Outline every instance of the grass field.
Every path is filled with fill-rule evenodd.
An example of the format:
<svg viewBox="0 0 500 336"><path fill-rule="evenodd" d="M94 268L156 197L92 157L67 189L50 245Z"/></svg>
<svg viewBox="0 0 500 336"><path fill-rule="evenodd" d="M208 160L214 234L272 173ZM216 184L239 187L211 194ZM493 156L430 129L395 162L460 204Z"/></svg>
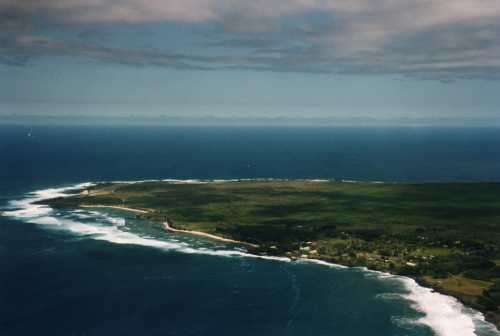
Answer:
<svg viewBox="0 0 500 336"><path fill-rule="evenodd" d="M258 244L259 248L252 252L301 257L312 257L352 266L362 266L412 276L427 284L461 299L476 308L498 317L500 277L500 183L409 184L389 184L294 181L255 181L192 184L157 182L99 184L77 196L49 200L53 207L78 207L82 205L112 205L147 210L146 214L137 215L159 225L167 219L172 226L179 229L200 231L232 239Z"/></svg>

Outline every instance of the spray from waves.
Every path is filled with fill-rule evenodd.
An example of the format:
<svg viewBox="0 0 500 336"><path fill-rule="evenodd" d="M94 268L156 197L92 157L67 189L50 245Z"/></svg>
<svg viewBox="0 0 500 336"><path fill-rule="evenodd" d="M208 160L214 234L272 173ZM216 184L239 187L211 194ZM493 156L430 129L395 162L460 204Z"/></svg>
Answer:
<svg viewBox="0 0 500 336"><path fill-rule="evenodd" d="M198 247L176 240L162 240L143 236L119 229L124 223L124 219L110 216L96 211L89 211L75 210L76 217L82 219L92 218L106 222L111 225L95 225L71 219L62 218L50 207L36 203L50 198L70 196L89 186L95 185L95 183L83 183L71 187L46 189L29 193L27 198L10 202L10 210L4 211L4 215L17 218L27 222L61 228L79 235L88 236L97 240L102 240L118 244L129 244L152 247L186 253L230 257L236 256L289 262L290 258L254 255L240 249L218 249ZM464 306L454 298L437 293L430 289L419 286L413 279L360 268L368 276L374 276L381 279L392 279L404 284L408 294L399 294L402 298L411 302L414 309L423 313L422 317L417 320L396 320L395 323L414 324L418 323L428 326L439 336L500 336L494 326L486 322L482 314ZM298 262L315 263L324 266L339 268L346 267L319 260L303 259ZM163 180L172 183L206 183L206 181L194 180ZM139 181L121 181L121 183L136 183Z"/></svg>
<svg viewBox="0 0 500 336"><path fill-rule="evenodd" d="M425 315L415 320L404 318L396 318L393 322L399 325L407 325L422 324L428 326L439 336L496 336L500 335L497 329L491 324L485 321L483 314L470 308L466 307L453 297L441 294L436 292L432 289L420 286L415 280L410 278L367 269L363 267L361 269L364 273L366 277L374 277L385 280L393 280L403 284L407 292L406 294L392 293L385 293L377 295L377 299L390 300L404 299L411 302L411 307Z"/></svg>
<svg viewBox="0 0 500 336"><path fill-rule="evenodd" d="M285 257L263 256L251 254L239 249L229 250L225 249L217 250L200 247L201 248L192 247L185 243L180 242L176 240L161 240L149 237L145 237L134 233L118 229L125 224L125 219L114 217L94 211L87 211L77 210L73 211L74 216L81 219L95 218L98 221L106 222L112 224L111 226L94 225L66 218L62 218L55 213L53 209L46 205L37 204L37 202L53 198L62 197L70 197L81 190L96 184L94 183L84 183L70 187L45 189L29 193L27 198L21 200L11 201L9 205L10 210L4 211L3 214L7 216L21 219L26 222L45 225L49 225L55 228L60 228L79 235L89 236L97 240L102 240L118 244L128 244L153 247L168 250L173 250L185 253L196 254L200 254L229 257L236 256L256 258L281 261L290 261L290 259ZM98 216L92 217L93 214Z"/></svg>
<svg viewBox="0 0 500 336"><path fill-rule="evenodd" d="M414 308L426 314L421 318L417 322L430 326L439 336L475 335L500 335L500 334L493 325L485 321L484 316L480 313L464 306L455 298L437 293L431 289L420 286L412 278L401 277L409 291L409 294L405 295L407 299L414 302Z"/></svg>
<svg viewBox="0 0 500 336"><path fill-rule="evenodd" d="M299 259L298 261L299 263L302 262L312 263L328 267L333 268L344 269L348 269L349 267L337 264L327 262L322 260L316 259L312 259L306 258L308 259Z"/></svg>
<svg viewBox="0 0 500 336"><path fill-rule="evenodd" d="M52 188L36 191L29 193L27 198L20 200L14 200L9 202L9 208L14 209L9 211L3 211L4 215L12 217L23 218L33 218L45 216L53 212L53 209L48 206L40 204L36 204L37 202L52 198L63 197L67 197L74 194L69 192L77 192L85 188L95 185L95 183L83 183L68 187L58 188Z"/></svg>

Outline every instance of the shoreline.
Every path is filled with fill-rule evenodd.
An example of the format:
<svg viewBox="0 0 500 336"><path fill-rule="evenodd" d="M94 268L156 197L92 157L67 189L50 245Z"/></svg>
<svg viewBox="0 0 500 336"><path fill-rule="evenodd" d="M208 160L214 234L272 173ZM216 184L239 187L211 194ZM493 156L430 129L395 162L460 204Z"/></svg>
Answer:
<svg viewBox="0 0 500 336"><path fill-rule="evenodd" d="M162 222L165 229L165 230L177 233L183 233L209 238L216 240L225 242L232 243L240 244L253 247L253 248L257 248L260 246L258 245L242 241L235 240L203 232L199 231L195 231L187 230L176 229L169 225L168 221Z"/></svg>
<svg viewBox="0 0 500 336"><path fill-rule="evenodd" d="M84 208L109 208L123 210L137 213L141 213L146 214L144 213L149 213L150 211L138 209L131 208L122 206L104 205L88 205L82 204L78 206Z"/></svg>
<svg viewBox="0 0 500 336"><path fill-rule="evenodd" d="M444 291L437 287L423 281L417 277L399 274L394 272L377 270L363 266L366 270L370 271L383 273L394 276L400 276L408 278L416 282L417 285L434 291L439 294L447 296L455 299L463 305L464 307L473 309L481 314L484 320L492 325L498 333L500 329L499 318L497 314L492 314L488 311L483 311L465 302L459 297L451 293ZM176 229L170 226L168 222L163 222L163 228L168 231L179 233L189 234L196 236L207 238L224 242L238 244L259 248L259 245L254 244L222 237L205 232ZM147 214L155 211L151 209L144 210L115 205L109 205L97 204L95 205L81 204L80 207L85 208L107 208L133 212L140 214ZM346 265L339 263L335 263L317 258L292 258L285 256L292 261L296 260L313 261L311 262L318 261L321 263L326 263L337 266L346 267L360 267L362 266ZM279 258L283 256L278 255L274 255Z"/></svg>
<svg viewBox="0 0 500 336"><path fill-rule="evenodd" d="M408 276L374 269L366 268L368 271L377 272L394 276L399 276L408 278L414 281L418 285L436 292L436 293L454 298L465 307L474 309L481 313L485 321L493 325L498 330L500 330L500 326L498 324L497 318L486 312L484 312L472 307L458 297L447 292L441 290L437 287L425 282L417 277ZM176 233L189 234L195 236L211 239L228 243L238 244L255 248L259 248L259 245L237 240L226 238L212 234L199 231L178 229L173 228L167 221L162 222L164 230ZM120 206L104 205L80 205L80 207L87 208L110 208L144 214L150 213L151 211ZM290 261L302 260L320 263L326 263L329 265L333 265L341 267L358 267L333 263L322 259L294 257L284 256L290 259ZM283 256L276 255L276 257L281 257Z"/></svg>
<svg viewBox="0 0 500 336"><path fill-rule="evenodd" d="M475 310L481 314L484 321L491 324L498 332L500 329L496 319L488 313L472 307L458 297L454 295L441 290L437 287L427 283L416 277L405 275L363 267L367 271L410 279L415 282L416 285L435 292L438 294L450 297L461 303L464 307ZM259 248L259 245L237 240L230 239L204 232L178 229L173 228L166 220L162 224L164 229L171 232L191 235L215 240L230 243L238 244L255 248ZM270 257L283 257L288 258L290 262L299 261L311 262L328 266L333 266L345 268L358 267L361 266L346 265L335 263L317 258L309 258L274 255ZM87 208L108 208L144 214L150 213L151 211L120 206L104 205L80 205L80 207Z"/></svg>
<svg viewBox="0 0 500 336"><path fill-rule="evenodd" d="M163 222L163 226L167 232L168 231L178 233L183 233L208 238L229 243L233 243L248 246L255 248L259 248L259 245L246 242L223 237L212 234L199 231L188 230L176 229L171 226L167 221ZM123 206L105 205L100 204L92 205L81 204L80 207L85 208L108 208L122 210L137 213L146 214L151 212L151 211L127 207Z"/></svg>
<svg viewBox="0 0 500 336"><path fill-rule="evenodd" d="M438 294L450 297L458 301L465 307L469 309L472 309L480 313L485 321L489 323L495 328L497 332L500 331L500 326L497 319L488 312L484 312L471 306L460 298L426 282L421 279L420 278L391 272L373 269L363 266L368 272L372 272L409 279L415 282L415 284L425 289L428 289ZM250 246L257 248L260 246L242 241L234 240L225 238L211 234L198 231L183 230L172 228L166 220L163 224L164 228L168 231L179 233L184 233L209 238L216 240ZM272 255L275 257L287 257L291 262L298 261L303 261L316 263L321 265L345 268L351 268L362 267L360 266L352 266L335 263L317 258L309 258Z"/></svg>
<svg viewBox="0 0 500 336"><path fill-rule="evenodd" d="M303 257L296 257L273 255L275 257L287 257L291 262L298 261L306 261L329 266L334 266L344 268L351 268L362 267L366 269L366 271L400 277L409 279L415 282L415 284L423 288L428 289L441 295L450 297L461 303L464 307L475 310L481 314L484 320L489 323L498 331L500 331L500 326L498 323L498 318L488 312L484 312L471 306L462 300L461 298L432 285L417 277L410 276L381 270L373 269L363 266L356 266L339 264L317 258ZM198 231L183 230L172 228L166 220L163 224L164 228L168 231L179 233L184 233L213 239L221 241L240 244L258 248L260 245L252 244L247 242L229 239L211 234Z"/></svg>

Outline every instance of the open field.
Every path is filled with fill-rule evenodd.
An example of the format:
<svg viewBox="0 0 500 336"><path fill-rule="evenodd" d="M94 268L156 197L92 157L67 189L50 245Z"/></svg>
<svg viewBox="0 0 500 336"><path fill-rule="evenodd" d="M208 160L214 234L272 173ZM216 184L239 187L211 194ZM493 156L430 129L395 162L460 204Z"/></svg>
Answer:
<svg viewBox="0 0 500 336"><path fill-rule="evenodd" d="M492 322L497 317L500 299L500 183L409 184L342 183L338 182L290 181L260 181L259 180L196 184L157 182L144 182L132 184L118 183L99 184L76 196L49 200L52 207L111 206L135 209L138 217L148 219L162 228L166 220L174 229L204 232L233 240L248 242L259 247L249 247L253 252L294 257L310 257L352 266L361 266L411 276L423 283L454 296L486 313Z"/></svg>

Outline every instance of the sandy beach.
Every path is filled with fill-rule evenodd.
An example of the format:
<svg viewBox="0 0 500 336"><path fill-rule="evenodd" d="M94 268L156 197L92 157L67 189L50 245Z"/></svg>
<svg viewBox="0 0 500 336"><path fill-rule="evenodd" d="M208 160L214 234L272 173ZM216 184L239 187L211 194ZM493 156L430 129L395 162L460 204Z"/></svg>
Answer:
<svg viewBox="0 0 500 336"><path fill-rule="evenodd" d="M102 205L87 205L83 204L79 206L83 208L109 208L122 210L129 211L137 213L147 213L150 211L144 210L131 208L122 206Z"/></svg>
<svg viewBox="0 0 500 336"><path fill-rule="evenodd" d="M183 230L172 228L166 220L163 224L165 229L168 231L179 233L184 233L204 237L225 242L232 243L240 244L257 248L259 246L255 244L226 238L211 234L198 231ZM86 208L109 208L122 210L129 211L137 213L147 213L151 211L126 207L122 206L104 205L87 205L83 204L79 207Z"/></svg>
<svg viewBox="0 0 500 336"><path fill-rule="evenodd" d="M236 240L225 238L211 234L198 231L183 230L172 228L166 220L163 224L165 229L168 231L179 233L185 233L217 240L231 243L235 243L249 246L254 247L259 247L258 245Z"/></svg>

